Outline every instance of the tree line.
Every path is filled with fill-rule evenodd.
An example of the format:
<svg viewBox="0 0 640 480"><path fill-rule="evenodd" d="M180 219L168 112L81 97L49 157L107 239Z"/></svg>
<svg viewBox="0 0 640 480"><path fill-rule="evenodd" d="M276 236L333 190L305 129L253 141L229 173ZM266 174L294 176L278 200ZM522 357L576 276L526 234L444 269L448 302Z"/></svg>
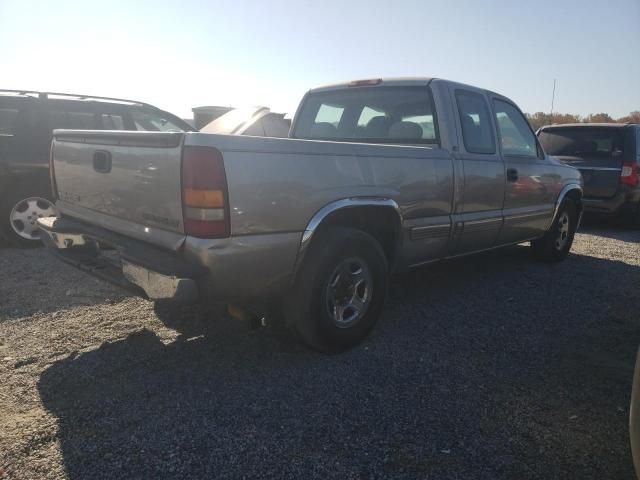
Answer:
<svg viewBox="0 0 640 480"><path fill-rule="evenodd" d="M576 114L556 113L551 114L542 112L537 112L533 114L526 113L525 115L533 128L535 130L545 125L573 123L640 123L640 111L633 111L626 116L616 119L605 113L600 113L590 114L585 117Z"/></svg>

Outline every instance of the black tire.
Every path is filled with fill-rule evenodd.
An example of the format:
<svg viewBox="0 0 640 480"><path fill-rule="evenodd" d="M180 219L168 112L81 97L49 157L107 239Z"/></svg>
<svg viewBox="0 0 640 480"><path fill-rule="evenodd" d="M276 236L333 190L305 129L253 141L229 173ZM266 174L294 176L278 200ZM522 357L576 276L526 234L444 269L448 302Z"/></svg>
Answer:
<svg viewBox="0 0 640 480"><path fill-rule="evenodd" d="M564 260L569 254L574 238L578 222L578 211L575 203L570 199L565 199L560 206L557 215L545 236L537 240L532 241L531 245L534 256L541 261L552 262L558 262Z"/></svg>
<svg viewBox="0 0 640 480"><path fill-rule="evenodd" d="M18 233L12 224L11 216L13 209L27 199L31 199L40 198L47 202L52 202L48 195L38 195L31 193L20 191L10 192L2 201L0 205L0 228L4 237L10 245L24 248L37 247L43 245L35 233L31 239L26 238ZM37 202L42 207L46 206L44 202ZM48 211L43 208L43 212ZM35 217L33 214L29 216Z"/></svg>
<svg viewBox="0 0 640 480"><path fill-rule="evenodd" d="M382 311L387 290L388 268L386 257L379 243L367 233L353 229L338 227L329 227L317 233L312 242L296 279L296 284L284 302L284 312L287 323L301 339L306 344L312 348L327 353L337 353L354 347L364 339L375 325ZM347 302L362 305L360 314L357 307L342 305ZM351 295L351 300L345 299Z"/></svg>

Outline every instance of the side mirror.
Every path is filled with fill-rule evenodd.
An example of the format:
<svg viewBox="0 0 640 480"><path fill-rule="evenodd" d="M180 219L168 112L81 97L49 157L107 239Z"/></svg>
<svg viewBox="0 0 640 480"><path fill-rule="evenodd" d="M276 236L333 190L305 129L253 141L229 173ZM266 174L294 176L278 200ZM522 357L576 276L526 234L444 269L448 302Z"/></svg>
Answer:
<svg viewBox="0 0 640 480"><path fill-rule="evenodd" d="M619 157L623 155L623 152L619 149L615 149L614 151L613 149L612 156L615 157Z"/></svg>

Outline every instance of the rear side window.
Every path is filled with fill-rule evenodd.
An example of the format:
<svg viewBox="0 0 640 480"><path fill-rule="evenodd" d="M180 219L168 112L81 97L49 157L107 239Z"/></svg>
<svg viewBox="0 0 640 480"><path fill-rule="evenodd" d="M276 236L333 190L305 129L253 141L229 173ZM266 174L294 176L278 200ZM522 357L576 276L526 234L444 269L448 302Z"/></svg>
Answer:
<svg viewBox="0 0 640 480"><path fill-rule="evenodd" d="M0 138L20 137L32 144L34 139L26 137L30 137L36 132L38 125L38 120L33 98L3 98L0 95Z"/></svg>
<svg viewBox="0 0 640 480"><path fill-rule="evenodd" d="M636 152L637 160L640 161L640 128L636 128Z"/></svg>
<svg viewBox="0 0 640 480"><path fill-rule="evenodd" d="M544 149L548 154L556 156L595 157L611 157L614 151L619 151L623 154L624 142L624 134L623 129L613 128L601 128L583 127L569 128L553 128L541 131L539 136L539 140Z"/></svg>
<svg viewBox="0 0 640 480"><path fill-rule="evenodd" d="M156 111L134 110L131 113L135 126L137 130L146 131L181 132L185 130L163 115L161 111L155 112Z"/></svg>
<svg viewBox="0 0 640 480"><path fill-rule="evenodd" d="M536 139L525 117L512 105L506 102L498 100L494 100L494 105L496 118L502 149L503 155L527 156L534 157L538 156Z"/></svg>
<svg viewBox="0 0 640 480"><path fill-rule="evenodd" d="M0 106L0 136L11 136L15 135L18 125L18 120L19 110L16 108L6 107Z"/></svg>
<svg viewBox="0 0 640 480"><path fill-rule="evenodd" d="M301 108L292 137L299 138L378 143L434 144L439 143L435 112L430 91L427 87L393 87L375 86L373 87L357 87L309 94Z"/></svg>
<svg viewBox="0 0 640 480"><path fill-rule="evenodd" d="M102 129L109 130L125 130L124 124L124 120L122 115L116 114L112 114L104 113L100 115L100 124Z"/></svg>
<svg viewBox="0 0 640 480"><path fill-rule="evenodd" d="M487 154L494 154L496 150L489 111L484 97L480 94L464 90L456 90L456 98L462 131L463 140L466 151L470 153Z"/></svg>
<svg viewBox="0 0 640 480"><path fill-rule="evenodd" d="M92 130L96 129L96 122L94 112L84 111L62 110L55 109L50 111L49 123L52 130L59 129L71 129Z"/></svg>

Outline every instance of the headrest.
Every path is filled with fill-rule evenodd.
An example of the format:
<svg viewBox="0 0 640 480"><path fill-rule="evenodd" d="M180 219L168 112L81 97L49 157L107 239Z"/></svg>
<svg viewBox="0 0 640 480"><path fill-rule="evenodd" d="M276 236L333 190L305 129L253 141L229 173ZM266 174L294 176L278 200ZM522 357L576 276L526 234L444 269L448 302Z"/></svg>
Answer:
<svg viewBox="0 0 640 480"><path fill-rule="evenodd" d="M376 116L370 120L367 124L365 128L365 136L369 138L385 138L388 136L389 128L391 121L388 117L382 116Z"/></svg>
<svg viewBox="0 0 640 480"><path fill-rule="evenodd" d="M401 121L393 124L389 129L389 138L404 139L421 139L422 137L423 131L419 124L412 122Z"/></svg>
<svg viewBox="0 0 640 480"><path fill-rule="evenodd" d="M478 127L475 123L475 122L471 116L467 114L462 117L462 121L463 129L469 131L477 129Z"/></svg>
<svg viewBox="0 0 640 480"><path fill-rule="evenodd" d="M598 149L598 145L597 142L588 140L583 142L582 146L582 150L586 153L596 153Z"/></svg>

